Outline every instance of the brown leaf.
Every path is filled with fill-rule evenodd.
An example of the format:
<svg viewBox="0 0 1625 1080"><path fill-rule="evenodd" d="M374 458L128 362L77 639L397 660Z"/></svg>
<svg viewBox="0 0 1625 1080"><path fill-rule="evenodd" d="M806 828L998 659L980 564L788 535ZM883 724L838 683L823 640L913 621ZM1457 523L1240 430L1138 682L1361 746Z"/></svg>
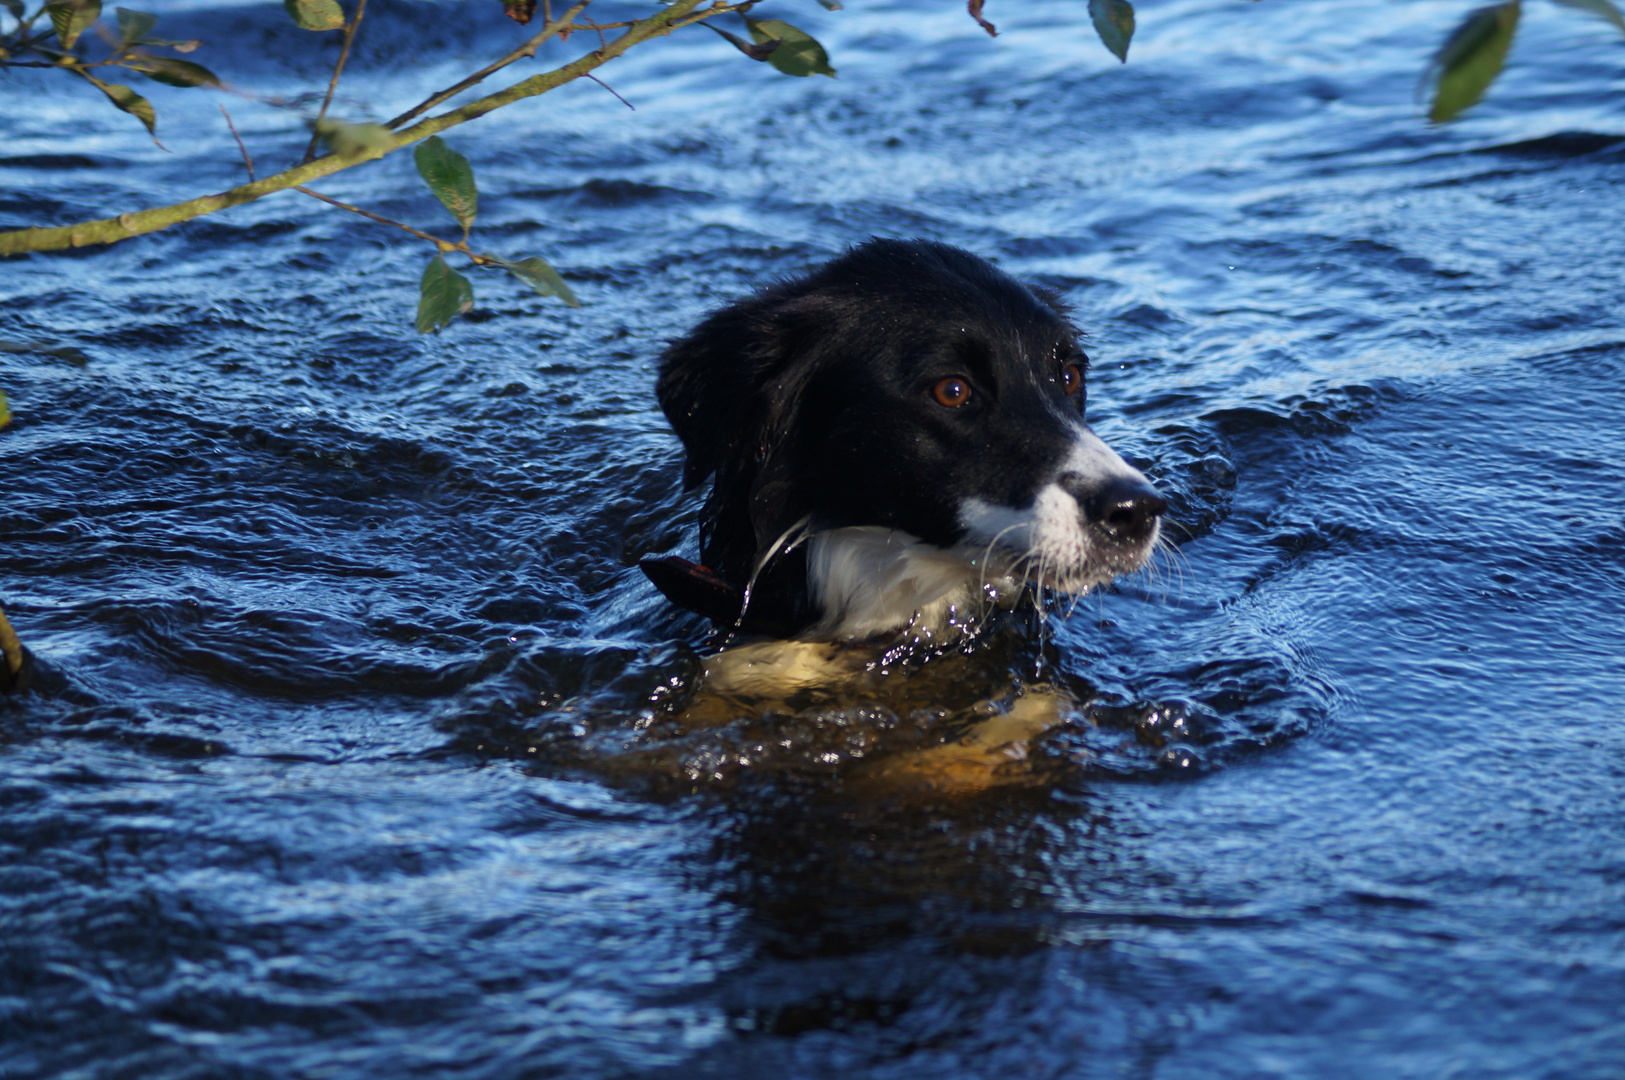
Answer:
<svg viewBox="0 0 1625 1080"><path fill-rule="evenodd" d="M537 5L537 0L502 0L505 14L510 18L523 25L532 21Z"/></svg>
<svg viewBox="0 0 1625 1080"><path fill-rule="evenodd" d="M997 36L995 25L985 19L982 13L984 0L968 0L967 7L970 16L991 36Z"/></svg>

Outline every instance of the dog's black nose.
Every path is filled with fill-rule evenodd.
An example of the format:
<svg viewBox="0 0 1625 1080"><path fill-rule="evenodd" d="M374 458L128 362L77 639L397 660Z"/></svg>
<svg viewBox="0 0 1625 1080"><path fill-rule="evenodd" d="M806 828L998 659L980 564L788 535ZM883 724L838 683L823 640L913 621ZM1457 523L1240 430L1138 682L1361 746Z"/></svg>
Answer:
<svg viewBox="0 0 1625 1080"><path fill-rule="evenodd" d="M1088 521L1103 530L1111 540L1122 544L1140 543L1148 538L1158 519L1168 509L1165 500L1145 482L1128 478L1113 478L1094 486L1078 473L1067 473L1060 478L1060 486L1076 498Z"/></svg>

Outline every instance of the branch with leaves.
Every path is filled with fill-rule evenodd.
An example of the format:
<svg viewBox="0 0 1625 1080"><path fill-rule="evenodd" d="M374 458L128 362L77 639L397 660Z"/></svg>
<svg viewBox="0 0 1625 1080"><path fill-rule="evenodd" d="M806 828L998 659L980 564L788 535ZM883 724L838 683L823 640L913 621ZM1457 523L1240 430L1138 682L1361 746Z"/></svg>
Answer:
<svg viewBox="0 0 1625 1080"><path fill-rule="evenodd" d="M106 69L123 68L160 83L179 87L220 86L219 78L200 64L152 52L157 49L188 54L202 44L197 40L175 41L151 37L159 17L153 14L124 8L116 9L116 31L100 34L108 53L98 60L87 60L86 33L96 26L102 14L101 0L56 0L28 14L22 0L2 0L6 9L18 25L0 39L0 67L53 68L83 79L104 93L114 106L142 121L150 134L156 134L156 115L150 103L128 86L105 80Z"/></svg>
<svg viewBox="0 0 1625 1080"><path fill-rule="evenodd" d="M619 25L623 33L611 40L602 35L603 27L579 20L591 0L581 0L507 55L432 96L385 124L352 124L326 116L366 4L359 0L348 20L336 0L284 0L296 25L315 32L343 30L345 41L318 114L311 122L314 137L303 163L257 180L247 150L226 114L249 174L249 182L231 190L167 206L69 226L0 232L0 256L119 242L290 188L434 243L438 251L423 278L417 324L420 330L432 333L472 306L472 284L448 265L443 256L460 251L476 266L503 269L540 294L576 307L580 302L553 267L538 257L511 259L473 251L468 244L478 196L468 161L445 145L436 133L586 76L636 44L724 14L744 15L755 3L718 0L701 9L701 0L677 0L651 17ZM100 17L99 0L70 0L65 4L46 4L32 18L25 15L18 0L0 0L10 6L19 24L0 46L0 65L61 67L99 83L117 107L136 116L154 134L158 118L148 102L127 88L103 83L86 73L91 66L123 66L170 85L225 87L202 66L176 61L161 66L136 46L149 44L156 16L118 9L120 32L107 57L92 62L67 52ZM464 228L460 241L448 241L315 192L308 183L421 142L415 156L424 181ZM520 60L531 58L546 41L591 29L599 47L565 65L400 130L395 130ZM797 75L834 74L822 47L809 36L780 21L744 19L752 35L772 42L778 70ZM52 19L49 30L33 33L42 13ZM50 58L50 64L15 59L29 53ZM329 153L311 160L315 146L325 145ZM164 45L196 47L192 42Z"/></svg>
<svg viewBox="0 0 1625 1080"><path fill-rule="evenodd" d="M418 328L431 333L472 303L472 285L445 262L444 256L460 252L475 266L505 269L537 291L573 304L574 296L552 268L539 259L506 260L470 249L475 184L467 162L438 139L438 133L579 78L599 79L594 72L638 43L704 23L750 58L797 77L836 74L823 47L809 34L781 20L752 18L758 0L673 0L648 18L598 25L583 15L591 0L581 0L554 18L551 0L502 0L505 12L521 25L530 23L540 2L543 26L519 47L383 124L351 124L328 115L367 2L356 0L348 18L338 0L283 0L294 24L313 33L342 32L342 46L312 126L312 139L301 163L258 180L234 124L231 131L248 166L249 182L216 194L68 226L0 232L0 256L115 243L291 189L408 232L438 248L422 283ZM152 105L128 86L105 79L108 71L121 68L170 86L237 93L201 64L164 53L191 53L200 43L155 38L157 15L122 8L115 10L116 31L101 27L101 0L50 0L29 14L24 0L0 0L16 25L0 37L0 67L55 69L88 81L156 136L158 120ZM1500 72L1519 22L1523 0L1505 0L1471 12L1434 55L1422 81L1434 90L1428 116L1435 124L1448 121L1479 100ZM328 197L308 187L313 182L416 144L419 172L463 228L462 239L451 242ZM424 120L419 118L521 60L531 59L549 39L569 40L576 33L590 34L598 46L570 62ZM1125 63L1137 24L1130 0L1087 0L1090 21L1104 46ZM1613 0L1551 0L1596 15L1625 32L1625 19ZM998 33L984 12L985 0L967 0L967 14L989 35ZM721 15L738 18L749 40L715 23ZM93 60L88 42L100 39L103 55ZM839 9L839 0L819 0L826 8Z"/></svg>

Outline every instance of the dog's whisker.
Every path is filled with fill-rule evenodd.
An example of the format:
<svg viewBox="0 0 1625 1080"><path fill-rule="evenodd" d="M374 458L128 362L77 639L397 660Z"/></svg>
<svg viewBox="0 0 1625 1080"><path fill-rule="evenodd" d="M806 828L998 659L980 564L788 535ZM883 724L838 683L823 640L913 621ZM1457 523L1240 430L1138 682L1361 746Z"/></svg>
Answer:
<svg viewBox="0 0 1625 1080"><path fill-rule="evenodd" d="M987 584L987 570L995 547L1006 534L1023 527L1023 523L1018 522L1001 529L990 539L985 547L981 558L978 591L984 591Z"/></svg>
<svg viewBox="0 0 1625 1080"><path fill-rule="evenodd" d="M1187 540L1192 540L1196 539L1195 533L1185 525L1170 517L1163 517L1163 523L1165 528L1171 527L1179 529L1184 534Z"/></svg>
<svg viewBox="0 0 1625 1080"><path fill-rule="evenodd" d="M1189 560L1166 534L1160 534L1153 550L1153 556L1159 556L1167 562L1167 576L1177 595L1183 595L1185 582L1185 573L1189 566Z"/></svg>
<svg viewBox="0 0 1625 1080"><path fill-rule="evenodd" d="M1071 594L1071 600L1068 607L1066 618L1070 620L1081 602L1085 594L1080 592L1075 592Z"/></svg>

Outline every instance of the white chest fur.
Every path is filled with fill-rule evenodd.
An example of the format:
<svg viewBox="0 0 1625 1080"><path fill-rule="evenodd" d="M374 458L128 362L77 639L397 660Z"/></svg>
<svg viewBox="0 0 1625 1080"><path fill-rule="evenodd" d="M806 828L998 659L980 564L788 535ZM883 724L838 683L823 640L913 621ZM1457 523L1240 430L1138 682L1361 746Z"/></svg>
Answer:
<svg viewBox="0 0 1625 1080"><path fill-rule="evenodd" d="M815 637L856 639L913 626L925 634L937 634L973 616L981 608L984 573L974 554L929 545L902 531L878 527L850 527L816 534L809 540L807 564L812 600L823 612L820 622L809 633Z"/></svg>

